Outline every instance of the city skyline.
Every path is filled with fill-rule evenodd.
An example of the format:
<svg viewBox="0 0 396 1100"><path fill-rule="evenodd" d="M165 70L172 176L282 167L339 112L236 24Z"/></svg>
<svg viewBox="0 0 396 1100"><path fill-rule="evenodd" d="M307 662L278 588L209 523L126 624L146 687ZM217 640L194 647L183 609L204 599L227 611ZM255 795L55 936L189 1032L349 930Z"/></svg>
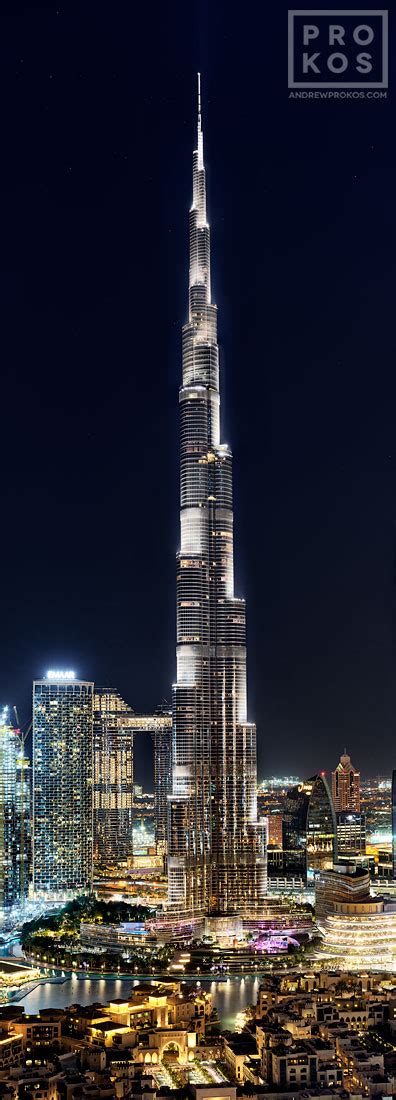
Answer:
<svg viewBox="0 0 396 1100"><path fill-rule="evenodd" d="M396 760L394 756L396 583L396 385L393 313L396 228L392 90L396 64L389 12L271 10L195 0L168 8L14 8L2 21L0 80L6 106L2 130L0 293L2 304L2 504L0 755L0 1100L305 1100L396 1099Z"/></svg>
<svg viewBox="0 0 396 1100"><path fill-rule="evenodd" d="M320 1100L396 1100L396 760L394 756L396 583L396 389L394 325L395 173L392 90L396 64L389 12L257 10L195 0L168 8L14 8L2 21L0 80L5 104L2 132L0 291L2 310L2 506L0 753L0 1100Z"/></svg>
<svg viewBox="0 0 396 1100"><path fill-rule="evenodd" d="M4 708L1 738L3 788L0 803L3 874L1 880L4 913L28 899L42 902L64 901L101 884L106 876L128 875L148 860L148 866L166 878L169 919L198 920L263 913L268 903L267 892L288 883L295 890L311 888L315 872L352 858L371 862L371 873L388 875L394 861L394 776L386 782L364 783L361 791L360 776L345 749L329 784L323 771L307 780L288 777L258 785L255 764L254 725L242 722L238 727L238 706L246 707L245 646L227 634L227 620L209 622L218 601L223 612L223 582L232 585L232 570L214 583L211 608L205 600L206 562L207 554L191 498L196 491L195 473L208 453L223 456L216 419L216 440L202 438L202 410L219 395L215 385L203 385L204 370L216 368L214 307L209 298L209 231L205 207L205 179L199 176L199 143L194 155L194 196L201 200L190 210L191 236L190 316L187 326L181 404L188 401L187 412L182 409L182 443L187 444L188 477L181 452L182 549L178 558L178 578L180 679L174 687L173 734L171 713L160 706L154 715L137 715L116 691L76 679L74 670L50 669L44 679L33 682L33 769L25 753L26 735L11 721L9 708ZM154 794L150 803L135 784L134 741L139 732L152 735ZM208 672L207 636L212 638L211 662L214 684L225 657L231 667L230 690L223 669L221 709L215 720L217 695ZM225 475L222 469L215 503L210 494L211 529L216 530L219 519L224 528L227 517L221 493ZM134 824L148 816L154 824L136 836L136 861ZM204 623L203 643L185 636L188 621L195 635ZM200 539L200 548L186 545L186 517L188 521L187 539ZM223 757L219 768L217 743L219 726ZM226 559L220 550L222 569L231 561L229 545ZM201 508L205 507L206 480L201 485ZM197 235L204 230L205 246L197 248ZM233 692L237 664L240 698ZM241 607L231 591L227 606ZM199 585L190 569L200 567ZM211 723L204 717L209 699ZM388 852L393 826L393 855ZM228 525L232 530L232 513L229 508ZM205 752L198 753L205 736Z"/></svg>
<svg viewBox="0 0 396 1100"><path fill-rule="evenodd" d="M318 871L331 871L340 859L366 858L366 816L361 810L360 775L345 748L332 774L331 789L323 770L288 790L277 826L270 834L266 817L257 814L257 756L255 724L249 721L247 699L246 601L234 594L234 527L232 450L222 442L217 311L211 293L211 237L208 217L200 77L197 73L197 142L193 153L192 196L189 218L188 318L182 329L182 374L180 390L180 548L177 554L176 598L177 610L176 656L177 679L172 688L172 734L169 742L170 717L165 705L157 709L157 715L137 716L118 691L78 680L73 669L50 669L45 679L33 681L32 897L64 900L84 891L92 892L94 879L106 870L133 870L134 772L134 732L145 730L154 735L155 847L146 854L167 876L166 922L201 922L205 919L216 933L230 917L237 934L245 921L266 911L268 886L287 881L297 890L311 886ZM377 851L377 867L382 858L389 871L389 858ZM15 732L12 726L6 734L15 746Z"/></svg>
<svg viewBox="0 0 396 1100"><path fill-rule="evenodd" d="M149 716L146 712L142 713L134 709L130 700L125 700L125 706L133 717L131 721L135 728L134 736L139 736L137 762L134 756L134 780L148 791L155 791L155 769L156 765L154 741L155 730L147 724ZM333 775L337 766L337 745L334 741L334 746L318 756L317 752L307 756L308 762L305 769L301 768L299 782L307 781L314 760L323 759L326 755L329 760L328 766L320 769L331 787ZM262 765L257 767L257 786L268 782L278 784L284 781L281 764L272 772L263 759ZM389 767L365 769L358 768L359 777L364 780L382 780L389 783L389 791L391 788L393 769ZM21 731L23 735L28 759L32 758L32 723L31 720L21 723ZM158 721L159 714L171 714L171 703L164 699L162 704L153 708L152 714L156 716L154 720ZM110 696L120 694L118 688L114 688L109 684L105 686L97 684L91 677L95 690ZM78 672L73 671L73 678L85 680L85 677L80 677ZM290 775L290 787L297 782L297 778ZM15 717L10 719L11 725L18 730ZM152 742L144 735L148 732L152 733ZM49 671L36 678L45 679ZM16 712L19 718L15 703L11 709ZM343 756L340 748L339 757ZM160 728L161 720L157 726Z"/></svg>
<svg viewBox="0 0 396 1100"><path fill-rule="evenodd" d="M223 319L221 361L225 432L237 457L235 497L238 510L236 587L248 602L249 694L258 730L259 774L280 772L286 750L289 770L307 774L334 767L332 744L347 748L364 773L385 772L392 745L394 702L392 634L395 475L393 338L388 319L392 284L393 160L388 103L338 110L337 105L289 103L285 86L286 27L282 12L271 15L275 47L260 78L258 48L245 27L224 39L219 27L186 12L183 30L173 14L164 31L168 55L154 42L150 58L131 60L125 45L132 29L127 16L115 16L110 35L99 15L94 49L86 16L45 13L23 24L11 16L8 25L12 62L5 60L1 78L8 103L2 195L8 225L2 255L5 360L4 407L11 411L3 427L5 501L19 501L23 530L35 532L41 515L48 535L32 538L27 556L17 532L6 543L0 593L8 628L2 644L3 696L18 706L24 725L30 714L30 681L52 663L73 666L97 683L114 685L138 712L150 712L168 692L174 673L174 555L179 537L175 498L179 326L184 316L185 230L182 216L189 182L189 141L194 111L192 88L196 69L203 70L208 110L207 147L219 165L211 183L211 206L218 247L212 279ZM74 523L67 525L59 497L73 486ZM123 515L124 537L115 537L114 517ZM239 381L248 372L251 398ZM92 515L109 519L92 530Z"/></svg>

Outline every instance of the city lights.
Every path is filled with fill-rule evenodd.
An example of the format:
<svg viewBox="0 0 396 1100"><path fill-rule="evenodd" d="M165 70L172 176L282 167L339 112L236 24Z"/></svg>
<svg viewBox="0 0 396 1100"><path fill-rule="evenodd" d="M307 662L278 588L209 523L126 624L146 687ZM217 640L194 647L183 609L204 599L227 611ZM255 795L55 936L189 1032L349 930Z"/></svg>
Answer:
<svg viewBox="0 0 396 1100"><path fill-rule="evenodd" d="M75 672L71 670L51 670L53 669L47 671L46 675L46 679L49 680L61 681L64 680L66 681L75 679Z"/></svg>
<svg viewBox="0 0 396 1100"><path fill-rule="evenodd" d="M189 217L188 315L182 331L182 375L179 393L180 435L180 540L176 570L176 673L171 702L164 700L154 713L139 714L116 688L81 679L73 669L53 667L33 682L32 722L20 723L16 707L0 707L0 925L5 953L0 970L0 1001L7 985L7 967L34 975L34 986L49 978L60 984L54 999L72 1007L52 1012L45 993L45 1058L40 1010L29 1016L3 1001L0 1041L5 1092L16 1100L35 1090L53 1096L44 1079L55 1068L60 1097L71 1091L85 1092L84 1072L98 1094L124 1092L126 1097L175 1091L184 1100L200 1087L211 1100L233 1100L234 1094L262 1096L394 1096L396 1089L393 1039L396 1035L396 775L362 779L341 739L329 747L316 739L308 778L287 774L302 766L303 755L288 753L288 730L279 724L279 775L257 780L256 726L248 721L246 605L234 592L233 452L221 439L218 317L211 290L211 241L207 210L200 80L198 76L197 146L193 152L192 201ZM144 788L147 741L152 749L152 790ZM53 636L50 652L68 654L68 630L62 641ZM254 516L251 531L261 556L263 541ZM297 721L289 741L300 746ZM10 958L14 945L26 961ZM6 1073L11 1066L12 1088L7 1089ZM49 523L42 536L53 538Z"/></svg>
<svg viewBox="0 0 396 1100"><path fill-rule="evenodd" d="M332 914L327 917L325 937L318 956L322 960L343 970L351 971L362 970L389 971L396 973L396 912L370 913L367 917L350 914Z"/></svg>

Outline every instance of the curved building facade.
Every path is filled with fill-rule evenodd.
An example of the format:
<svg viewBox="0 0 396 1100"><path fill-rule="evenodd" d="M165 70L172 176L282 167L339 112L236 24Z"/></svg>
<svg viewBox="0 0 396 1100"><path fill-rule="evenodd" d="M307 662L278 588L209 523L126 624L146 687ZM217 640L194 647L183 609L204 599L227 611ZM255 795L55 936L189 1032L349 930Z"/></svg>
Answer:
<svg viewBox="0 0 396 1100"><path fill-rule="evenodd" d="M177 681L173 689L172 777L168 853L169 903L191 912L236 912L258 906L266 891L265 827L256 825L256 728L247 719L245 601L234 595L232 459L231 449L220 440L219 356L217 338L217 309L211 298L210 265L210 233L206 208L206 187L199 87L197 148L193 155L193 196L189 219L189 313L182 340L183 368L180 401L180 548L177 571Z"/></svg>
<svg viewBox="0 0 396 1100"><path fill-rule="evenodd" d="M309 795L307 817L307 878L312 878L315 872L331 867L337 858L337 823L330 789L324 774L321 773L308 782L313 785Z"/></svg>
<svg viewBox="0 0 396 1100"><path fill-rule="evenodd" d="M323 773L318 773L300 785L290 790L287 794L283 819L283 847L284 869L286 875L300 875L311 881L316 872L330 867L337 858L337 823L330 790L326 779Z"/></svg>
<svg viewBox="0 0 396 1100"><path fill-rule="evenodd" d="M336 864L329 870L323 872L316 878L315 895L316 916L323 938L317 957L327 966L333 966L343 970L381 970L394 972L396 968L396 902L392 900L370 895L370 879L368 871L352 862Z"/></svg>

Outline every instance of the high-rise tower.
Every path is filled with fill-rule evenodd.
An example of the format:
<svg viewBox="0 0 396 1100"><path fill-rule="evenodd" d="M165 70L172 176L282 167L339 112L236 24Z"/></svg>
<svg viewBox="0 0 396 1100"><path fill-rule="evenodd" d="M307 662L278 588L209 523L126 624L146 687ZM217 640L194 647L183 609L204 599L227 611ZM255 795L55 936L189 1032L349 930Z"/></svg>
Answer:
<svg viewBox="0 0 396 1100"><path fill-rule="evenodd" d="M177 573L177 681L173 689L172 792L170 799L168 865L170 904L193 913L237 912L258 907L266 891L265 829L256 821L256 728L247 721L245 601L234 596L232 458L229 446L220 442L220 404L216 306L212 303L210 275L210 230L207 219L200 86L198 75L198 114L197 147L193 154L193 196L189 219L190 262L189 267L189 316L183 330L183 370L180 397L180 510L181 539Z"/></svg>
<svg viewBox="0 0 396 1100"><path fill-rule="evenodd" d="M337 811L346 811L358 813L360 810L360 774L351 763L351 759L345 749L335 770L332 774L332 794L334 806Z"/></svg>
<svg viewBox="0 0 396 1100"><path fill-rule="evenodd" d="M391 812L392 834L392 866L393 878L396 878L396 770L392 770L392 777L391 800Z"/></svg>
<svg viewBox="0 0 396 1100"><path fill-rule="evenodd" d="M50 671L45 678L33 682L33 888L36 897L64 900L92 888L92 839L93 821L92 798L93 760L93 683L75 679L73 672Z"/></svg>
<svg viewBox="0 0 396 1100"><path fill-rule="evenodd" d="M115 689L95 687L93 725L93 857L95 872L99 871L106 864L125 863L132 854L134 759L134 733L128 726L128 720L134 712Z"/></svg>
<svg viewBox="0 0 396 1100"><path fill-rule="evenodd" d="M171 711L166 703L159 707L156 717L156 728L152 731L154 766L155 821L155 834L157 853L166 856L167 850L167 830L168 800L172 785L171 758L172 736L172 730L168 724L171 718Z"/></svg>
<svg viewBox="0 0 396 1100"><path fill-rule="evenodd" d="M17 785L17 757L19 743L16 731L11 723L9 708L4 706L0 711L0 916L13 906L23 902L24 898L21 894L20 884L21 862L24 858L24 853L21 849L21 840L19 822L19 811Z"/></svg>
<svg viewBox="0 0 396 1100"><path fill-rule="evenodd" d="M16 729L17 742L15 794L18 844L17 871L18 881L18 891L21 905L29 895L32 870L32 772L30 760L25 753L25 740L20 736L20 732Z"/></svg>

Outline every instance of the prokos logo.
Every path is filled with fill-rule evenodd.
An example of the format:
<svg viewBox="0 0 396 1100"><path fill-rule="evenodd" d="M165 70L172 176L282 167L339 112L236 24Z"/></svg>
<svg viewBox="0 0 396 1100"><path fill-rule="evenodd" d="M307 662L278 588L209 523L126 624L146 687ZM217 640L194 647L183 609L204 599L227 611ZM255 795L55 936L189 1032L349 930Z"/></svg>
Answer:
<svg viewBox="0 0 396 1100"><path fill-rule="evenodd" d="M288 10L288 46L289 50L288 81L289 88L388 88L388 13L384 10L316 10L312 11Z"/></svg>

